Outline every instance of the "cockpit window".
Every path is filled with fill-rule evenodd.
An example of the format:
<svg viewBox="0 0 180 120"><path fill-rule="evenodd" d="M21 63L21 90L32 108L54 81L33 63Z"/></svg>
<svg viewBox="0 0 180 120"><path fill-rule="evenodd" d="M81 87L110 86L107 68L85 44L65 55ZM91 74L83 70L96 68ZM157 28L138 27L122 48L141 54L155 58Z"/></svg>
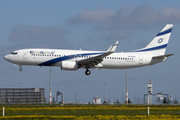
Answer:
<svg viewBox="0 0 180 120"><path fill-rule="evenodd" d="M11 54L16 55L18 53L16 52L11 52Z"/></svg>

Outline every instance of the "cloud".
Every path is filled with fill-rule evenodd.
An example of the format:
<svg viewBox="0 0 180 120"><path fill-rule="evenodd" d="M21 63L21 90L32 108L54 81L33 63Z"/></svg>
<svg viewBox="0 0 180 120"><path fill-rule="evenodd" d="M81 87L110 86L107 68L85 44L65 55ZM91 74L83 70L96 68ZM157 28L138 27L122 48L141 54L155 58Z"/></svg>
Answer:
<svg viewBox="0 0 180 120"><path fill-rule="evenodd" d="M13 26L9 37L10 41L27 41L44 40L50 40L49 38L51 38L51 40L55 40L58 38L62 38L64 34L66 34L70 31L66 30L62 29L64 28L53 26L44 27L40 26L31 26L23 25L19 25L17 26Z"/></svg>
<svg viewBox="0 0 180 120"><path fill-rule="evenodd" d="M154 8L147 4L145 4L140 6L126 5L122 6L118 11L108 9L102 10L83 10L78 14L66 20L66 23L71 25L82 24L88 24L92 25L95 30L102 31L107 31L110 33L107 36L106 40L122 39L122 40L127 38L131 36L134 29L135 30L144 30L148 29L152 26L164 25L168 23L179 23L180 21L180 8L170 7L166 6L158 9ZM120 31L125 31L121 33L120 32ZM117 31L119 32L114 32Z"/></svg>
<svg viewBox="0 0 180 120"><path fill-rule="evenodd" d="M68 40L64 37L70 33L70 31L61 27L51 26L46 27L40 26L30 26L22 24L21 25L13 26L9 35L9 40L15 44L13 45L0 46L0 50L4 52L1 52L0 55L4 55L10 53L10 52L18 49L27 48L72 48L72 47L68 42Z"/></svg>
<svg viewBox="0 0 180 120"><path fill-rule="evenodd" d="M85 23L89 23L104 22L109 22L111 21L111 17L114 13L114 11L112 10L104 10L100 11L90 10L82 10L77 16L73 17L72 17L66 21L66 22L70 24Z"/></svg>
<svg viewBox="0 0 180 120"><path fill-rule="evenodd" d="M137 6L127 5L123 6L118 10L117 11L113 10L83 10L77 15L68 19L66 22L69 24L75 24L90 23L88 24L100 23L99 25L95 24L95 27L100 29L98 30L104 30L115 29L120 28L118 29L125 28L127 29L136 27L139 28L144 28L143 26L147 24L160 23L169 23L180 22L180 8L170 7L167 6L159 9L155 9L150 6L151 5L145 4L141 6Z"/></svg>
<svg viewBox="0 0 180 120"><path fill-rule="evenodd" d="M107 37L107 40L123 40L127 38L132 36L132 33L131 32L121 31L115 31L111 32Z"/></svg>
<svg viewBox="0 0 180 120"><path fill-rule="evenodd" d="M63 47L66 43L67 45L67 41L64 36L70 33L69 30L61 28L62 27L50 26L46 27L38 26L31 26L20 24L22 25L13 26L10 33L9 38L10 41L13 42L17 43L17 46L22 47L22 46L37 47Z"/></svg>

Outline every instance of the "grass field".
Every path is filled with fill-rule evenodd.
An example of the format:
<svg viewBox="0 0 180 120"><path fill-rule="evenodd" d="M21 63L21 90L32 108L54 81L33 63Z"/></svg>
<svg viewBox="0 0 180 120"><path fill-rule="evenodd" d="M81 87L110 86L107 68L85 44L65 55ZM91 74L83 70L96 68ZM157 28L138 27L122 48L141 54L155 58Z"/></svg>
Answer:
<svg viewBox="0 0 180 120"><path fill-rule="evenodd" d="M147 112L147 105L127 105L129 106L123 105L72 105L68 105L60 106L62 105L53 104L50 106L47 104L18 104L16 105L0 105L1 109L0 110L0 119L19 119L17 118L24 119L78 119L80 120L87 119L91 120L96 119L101 119L106 120L115 119L119 120L124 119L122 120L131 119L164 119L162 120L169 119L167 120L174 119L180 119L180 106L170 105L151 105L149 106L150 110L150 114L148 117ZM2 116L3 111L2 107L5 107L5 116Z"/></svg>

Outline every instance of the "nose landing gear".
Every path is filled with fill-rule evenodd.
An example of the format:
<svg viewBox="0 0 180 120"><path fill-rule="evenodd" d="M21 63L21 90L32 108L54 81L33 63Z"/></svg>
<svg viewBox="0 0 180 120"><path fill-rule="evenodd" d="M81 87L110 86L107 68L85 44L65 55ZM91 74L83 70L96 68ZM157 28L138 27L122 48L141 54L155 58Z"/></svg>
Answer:
<svg viewBox="0 0 180 120"><path fill-rule="evenodd" d="M86 69L85 73L86 75L90 75L91 73L91 71L87 69Z"/></svg>
<svg viewBox="0 0 180 120"><path fill-rule="evenodd" d="M19 71L22 72L23 68L22 70L22 66L20 66Z"/></svg>

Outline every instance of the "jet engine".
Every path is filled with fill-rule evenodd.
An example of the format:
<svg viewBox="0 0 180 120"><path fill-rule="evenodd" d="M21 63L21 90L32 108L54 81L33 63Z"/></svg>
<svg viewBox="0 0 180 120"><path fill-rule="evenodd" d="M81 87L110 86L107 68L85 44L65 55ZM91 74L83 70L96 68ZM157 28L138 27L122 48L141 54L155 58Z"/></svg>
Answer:
<svg viewBox="0 0 180 120"><path fill-rule="evenodd" d="M78 69L78 65L77 62L73 61L62 61L61 66L61 70L74 70L74 71Z"/></svg>

